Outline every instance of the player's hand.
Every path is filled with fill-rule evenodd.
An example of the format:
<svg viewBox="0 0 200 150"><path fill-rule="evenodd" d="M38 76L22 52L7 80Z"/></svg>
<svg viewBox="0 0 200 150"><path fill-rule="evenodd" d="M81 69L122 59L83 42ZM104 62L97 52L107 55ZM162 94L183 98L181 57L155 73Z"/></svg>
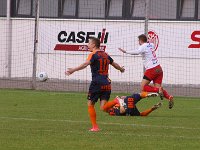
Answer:
<svg viewBox="0 0 200 150"><path fill-rule="evenodd" d="M125 71L125 69L123 65L120 70L121 73L124 73Z"/></svg>
<svg viewBox="0 0 200 150"><path fill-rule="evenodd" d="M126 51L124 49L120 48L118 48L118 50L124 53L126 53Z"/></svg>
<svg viewBox="0 0 200 150"><path fill-rule="evenodd" d="M64 73L68 76L74 73L74 69L72 68L68 68L68 70Z"/></svg>

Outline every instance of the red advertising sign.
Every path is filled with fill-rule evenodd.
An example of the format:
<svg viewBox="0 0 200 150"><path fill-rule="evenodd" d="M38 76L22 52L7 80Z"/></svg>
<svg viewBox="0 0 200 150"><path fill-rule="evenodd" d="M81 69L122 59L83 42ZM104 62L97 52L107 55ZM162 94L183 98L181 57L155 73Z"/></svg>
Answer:
<svg viewBox="0 0 200 150"><path fill-rule="evenodd" d="M196 44L191 44L187 47L190 48L200 48L200 31L194 31L191 35L191 40L194 42L196 42Z"/></svg>

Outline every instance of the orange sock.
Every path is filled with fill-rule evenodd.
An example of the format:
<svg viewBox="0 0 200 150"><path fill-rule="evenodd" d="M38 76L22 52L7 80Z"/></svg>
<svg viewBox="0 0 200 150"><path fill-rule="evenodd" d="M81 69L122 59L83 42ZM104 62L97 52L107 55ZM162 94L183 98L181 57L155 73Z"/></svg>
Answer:
<svg viewBox="0 0 200 150"><path fill-rule="evenodd" d="M152 108L146 110L145 111L140 113L140 116L146 116L150 114L153 110Z"/></svg>
<svg viewBox="0 0 200 150"><path fill-rule="evenodd" d="M88 106L88 111L91 122L93 127L96 126L97 126L96 119L96 112L94 106L95 105L90 105L92 106Z"/></svg>
<svg viewBox="0 0 200 150"><path fill-rule="evenodd" d="M142 91L140 95L141 97L142 98L146 98L148 94L149 93L143 91L143 93Z"/></svg>
<svg viewBox="0 0 200 150"><path fill-rule="evenodd" d="M108 110L117 104L118 104L118 101L115 99L111 101L106 103L103 107L103 110L107 112Z"/></svg>

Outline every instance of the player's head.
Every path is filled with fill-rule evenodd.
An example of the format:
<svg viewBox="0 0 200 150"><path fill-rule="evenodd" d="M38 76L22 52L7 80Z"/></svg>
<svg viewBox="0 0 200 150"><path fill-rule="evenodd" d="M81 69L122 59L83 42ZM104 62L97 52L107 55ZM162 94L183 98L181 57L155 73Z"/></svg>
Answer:
<svg viewBox="0 0 200 150"><path fill-rule="evenodd" d="M147 42L147 38L146 35L142 34L138 36L139 44L139 45L143 45L142 44Z"/></svg>
<svg viewBox="0 0 200 150"><path fill-rule="evenodd" d="M93 51L95 49L99 49L100 47L100 40L98 38L94 37L90 37L89 40L88 47L89 51Z"/></svg>

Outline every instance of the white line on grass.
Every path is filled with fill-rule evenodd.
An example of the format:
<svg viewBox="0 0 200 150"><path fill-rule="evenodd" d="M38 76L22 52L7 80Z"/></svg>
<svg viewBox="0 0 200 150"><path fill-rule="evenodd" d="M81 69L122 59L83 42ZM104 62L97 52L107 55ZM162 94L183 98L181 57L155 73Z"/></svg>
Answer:
<svg viewBox="0 0 200 150"><path fill-rule="evenodd" d="M134 137L134 136L141 137L154 137L169 138L188 139L199 140L200 138L200 137L185 136L181 135L177 136L171 135L155 134L142 134L132 133L134 134L128 133L124 133L123 130L121 132L117 132L115 133L111 131L107 131L101 130L100 132L96 133L90 132L86 130L84 131L77 131L65 130L61 132L65 134L62 134L62 136L68 136L70 135L66 133L68 133L77 134L75 135L80 134L81 134L81 135L90 133L91 134L106 135L110 135L114 136L112 135L122 136L120 135ZM35 129L31 131L42 132L49 132L59 134L56 130L48 129L50 130L44 129ZM11 128L13 129L7 128L0 128L0 130L16 130L22 132L20 131L26 132L27 130L28 129L16 128Z"/></svg>
<svg viewBox="0 0 200 150"><path fill-rule="evenodd" d="M109 122L111 123L105 122L98 122L99 124L108 125L112 125L127 126L132 126L147 127L161 128L172 129L177 129L192 130L200 130L200 128L192 128L177 126L165 126L153 125L137 124L127 124L117 123ZM44 119L30 118L26 118L10 117L0 117L0 119L5 119L18 120L33 121L44 121L57 122L61 122L76 123L89 123L89 121L78 121L70 120L66 120L60 119L62 120L54 119Z"/></svg>
<svg viewBox="0 0 200 150"><path fill-rule="evenodd" d="M189 139L193 139L195 140L200 139L200 137L183 136L182 135L178 136L169 135L157 134L158 135L154 134L142 134L132 133L134 134L128 133L124 133L122 129L122 132L114 132L116 133L110 132L98 132L98 134L105 135L117 135L121 136L122 135L129 136L134 137L132 136L145 137L155 137L170 138L176 138ZM67 130L69 131L65 131L63 132L72 133L79 134L83 134L86 132L72 131ZM91 134L94 132L90 132Z"/></svg>

